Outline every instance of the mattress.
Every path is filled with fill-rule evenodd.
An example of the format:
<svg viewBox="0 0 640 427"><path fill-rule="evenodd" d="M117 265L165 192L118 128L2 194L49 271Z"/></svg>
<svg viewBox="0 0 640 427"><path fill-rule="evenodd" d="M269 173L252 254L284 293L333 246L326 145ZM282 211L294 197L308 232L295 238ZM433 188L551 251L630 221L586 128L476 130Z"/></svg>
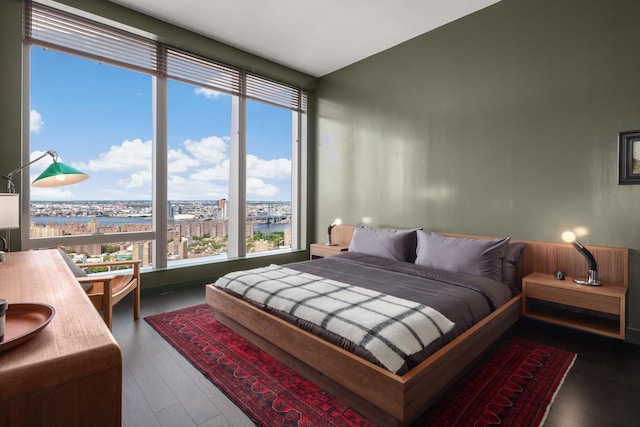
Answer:
<svg viewBox="0 0 640 427"><path fill-rule="evenodd" d="M400 375L405 373L509 300L514 296L514 290L505 284L488 278L450 272L353 252L344 252L334 256L284 265L284 267L328 279L378 292L395 297L425 305L437 311L454 323L453 328L420 350L407 356L403 365L396 373ZM242 299L257 305L264 310L380 366L384 366L375 356L365 348L314 324L298 318L247 298Z"/></svg>

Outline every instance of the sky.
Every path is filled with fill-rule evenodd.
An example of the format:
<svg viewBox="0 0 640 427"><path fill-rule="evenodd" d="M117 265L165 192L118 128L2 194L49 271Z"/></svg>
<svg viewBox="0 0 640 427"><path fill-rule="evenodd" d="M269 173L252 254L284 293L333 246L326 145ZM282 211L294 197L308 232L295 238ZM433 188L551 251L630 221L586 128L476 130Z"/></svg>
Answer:
<svg viewBox="0 0 640 427"><path fill-rule="evenodd" d="M30 136L32 160L48 149L56 151L60 161L91 175L87 181L71 186L46 189L31 187L31 200L151 200L152 184L152 76L44 49L33 47L31 55ZM229 158L232 96L169 79L168 90L168 190L169 200L215 200L229 197ZM247 106L247 200L291 201L291 129L292 113L288 110L249 100ZM30 166L31 181L50 164L48 157Z"/></svg>

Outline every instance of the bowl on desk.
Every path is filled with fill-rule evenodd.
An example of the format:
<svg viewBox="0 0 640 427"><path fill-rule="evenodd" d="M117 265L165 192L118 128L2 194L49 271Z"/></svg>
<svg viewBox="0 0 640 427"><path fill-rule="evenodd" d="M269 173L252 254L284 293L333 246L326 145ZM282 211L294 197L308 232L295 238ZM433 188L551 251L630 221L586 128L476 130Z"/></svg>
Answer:
<svg viewBox="0 0 640 427"><path fill-rule="evenodd" d="M5 321L4 336L0 344L0 352L5 351L22 343L34 337L38 334L48 325L55 315L55 310L53 306L47 304L35 303L14 303L8 305L5 314Z"/></svg>

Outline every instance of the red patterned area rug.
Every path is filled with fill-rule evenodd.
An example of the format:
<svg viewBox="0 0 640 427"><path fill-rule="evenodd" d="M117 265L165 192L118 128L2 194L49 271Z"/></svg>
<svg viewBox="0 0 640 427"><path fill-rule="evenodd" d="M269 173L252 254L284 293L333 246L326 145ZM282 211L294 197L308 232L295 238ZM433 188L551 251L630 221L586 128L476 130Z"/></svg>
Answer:
<svg viewBox="0 0 640 427"><path fill-rule="evenodd" d="M374 426L375 424L358 413L215 320L215 313L208 305L202 304L170 312L149 316L144 319L261 427L286 426ZM552 402L575 358L576 354L517 338L511 338L497 346L425 414L413 426L540 426L544 419Z"/></svg>

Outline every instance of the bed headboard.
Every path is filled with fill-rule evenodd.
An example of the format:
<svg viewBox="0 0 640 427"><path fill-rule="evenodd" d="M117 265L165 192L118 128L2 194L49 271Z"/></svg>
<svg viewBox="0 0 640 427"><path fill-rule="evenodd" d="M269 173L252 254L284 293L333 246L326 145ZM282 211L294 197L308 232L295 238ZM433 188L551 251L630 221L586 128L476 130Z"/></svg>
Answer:
<svg viewBox="0 0 640 427"><path fill-rule="evenodd" d="M585 258L570 244L553 242L546 242L512 239L511 242L524 242L525 246L518 265L518 274L519 280L533 272L537 272L553 274L556 270L560 270L570 277L582 277L586 275L587 265ZM593 255L597 263L599 277L602 282L622 285L628 288L628 271L629 249L625 248L600 246L586 246ZM339 245L348 246L353 234L354 226L348 225L336 225L332 231L332 241ZM493 237L442 233L450 236L489 239Z"/></svg>

